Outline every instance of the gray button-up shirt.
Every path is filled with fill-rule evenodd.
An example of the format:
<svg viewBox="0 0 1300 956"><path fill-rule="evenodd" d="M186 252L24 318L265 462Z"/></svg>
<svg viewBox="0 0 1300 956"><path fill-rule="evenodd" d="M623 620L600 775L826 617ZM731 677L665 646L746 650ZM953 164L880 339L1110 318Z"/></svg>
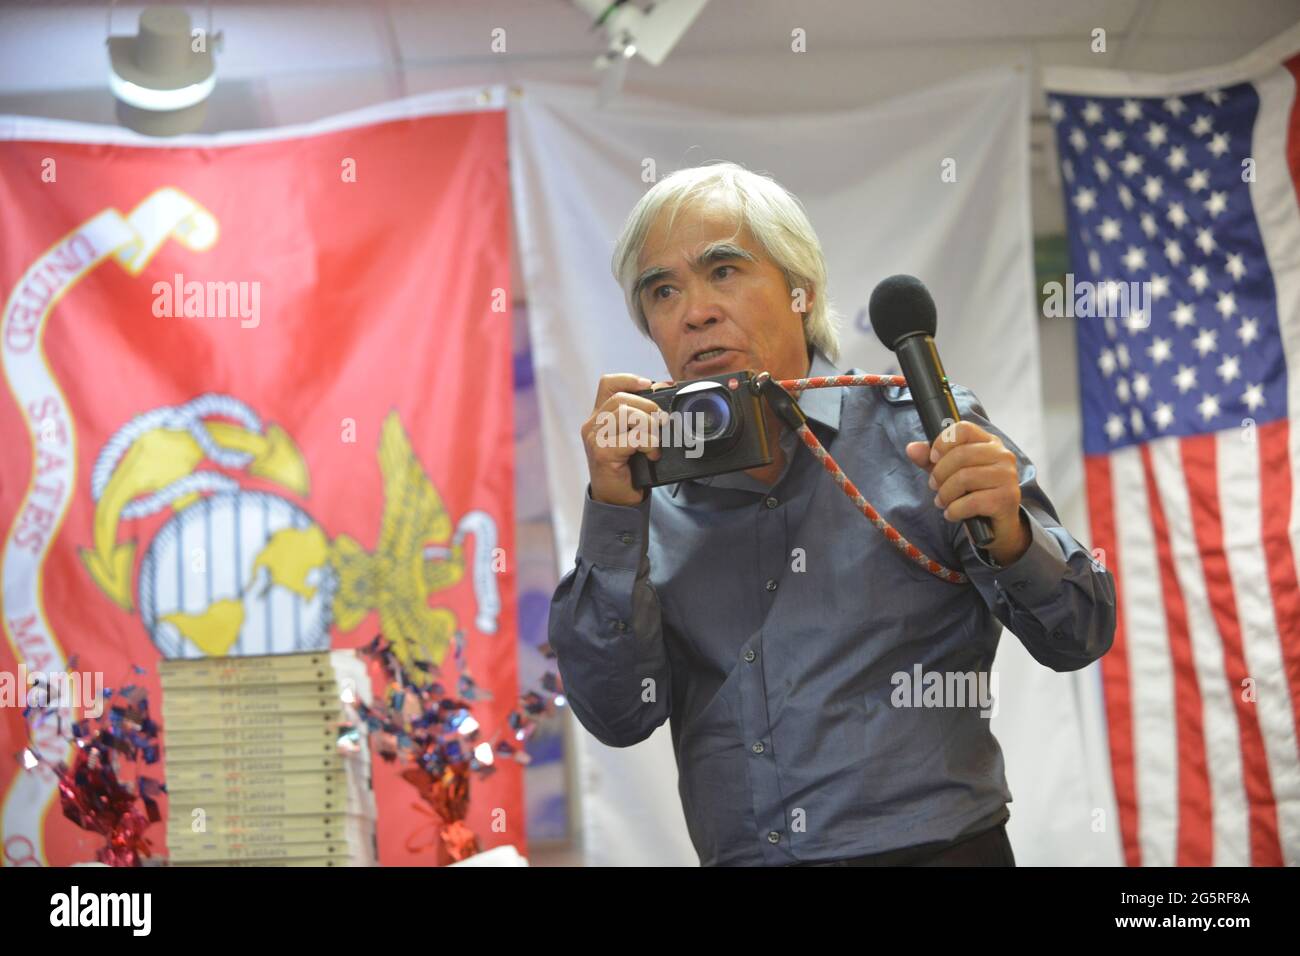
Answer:
<svg viewBox="0 0 1300 956"><path fill-rule="evenodd" d="M1114 579L1060 524L1054 507L1035 481L1035 467L989 418L970 389L952 387L961 414L997 436L1018 456L1022 503L1033 537L1026 553L1004 569L973 547L961 524L946 522L923 473L904 454L907 442L926 438L906 388L856 387L806 390L799 402L819 439L870 503L924 554L969 576L969 585L948 584L902 556L856 508L791 431L782 433L787 465L771 488L740 472L654 488L640 506L617 506L586 499L575 567L560 581L552 600L548 633L573 713L595 737L609 746L633 746L669 719L686 822L701 864L776 865L847 858L972 835L1006 820L1010 800L1001 751L989 727L989 676L1004 624L1039 662L1060 672L1081 668L1109 650L1115 628ZM809 375L838 374L822 355L815 354Z"/></svg>

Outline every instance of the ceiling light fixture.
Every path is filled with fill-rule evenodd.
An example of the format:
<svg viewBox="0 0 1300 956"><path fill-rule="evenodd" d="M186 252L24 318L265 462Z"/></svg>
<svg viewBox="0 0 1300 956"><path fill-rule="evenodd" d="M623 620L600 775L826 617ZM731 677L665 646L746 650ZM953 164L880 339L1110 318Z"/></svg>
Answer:
<svg viewBox="0 0 1300 956"><path fill-rule="evenodd" d="M215 86L214 51L221 45L221 35L211 33L211 3L208 4L208 27L206 31L192 29L190 15L180 7L163 6L147 8L140 16L138 35L113 36L111 22L114 0L109 7L109 87L117 102L117 116L121 124L143 134L155 136L169 136L196 131L204 121L207 100Z"/></svg>

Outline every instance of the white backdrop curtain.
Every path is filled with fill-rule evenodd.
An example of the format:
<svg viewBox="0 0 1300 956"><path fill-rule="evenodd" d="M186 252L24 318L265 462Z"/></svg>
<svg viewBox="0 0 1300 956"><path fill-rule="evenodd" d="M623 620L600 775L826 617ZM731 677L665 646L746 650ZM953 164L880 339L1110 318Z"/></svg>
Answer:
<svg viewBox="0 0 1300 956"><path fill-rule="evenodd" d="M613 109L595 110L592 90L540 84L525 85L510 101L510 153L518 246L521 253L560 571L573 567L587 475L578 427L590 413L599 375L620 370L667 378L662 357L633 326L609 267L613 244L629 211L650 184L642 176L652 163L655 176L722 158L773 176L802 200L824 247L829 269L829 296L843 314L841 366L883 372L897 369L866 323L866 304L877 281L898 271L918 275L931 288L939 308L938 341L950 379L975 389L992 418L1039 464L1041 484L1054 497L1044 431L1029 202L1028 82L1019 69L997 69L852 112L737 118L626 99ZM1117 861L1108 770L1096 743L1100 738L1095 666L1074 675L1058 675L1033 662L1012 634L1004 633L997 660L1000 701L992 727L1003 748L1014 801L1009 829L1017 858L1025 864L1110 863ZM694 865L697 861L686 834L676 787L677 774L666 724L640 745L620 751L605 747L578 726L575 735L579 818L586 861L598 865ZM1086 529L1075 522L1068 528L1086 545Z"/></svg>

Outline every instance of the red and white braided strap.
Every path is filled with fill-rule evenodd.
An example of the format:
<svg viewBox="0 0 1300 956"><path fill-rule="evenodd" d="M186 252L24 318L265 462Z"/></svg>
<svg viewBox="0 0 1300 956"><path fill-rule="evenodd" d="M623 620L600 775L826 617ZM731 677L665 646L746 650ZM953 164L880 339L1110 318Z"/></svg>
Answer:
<svg viewBox="0 0 1300 956"><path fill-rule="evenodd" d="M947 568L927 556L905 538L872 507L838 465L805 423L797 429L797 435L863 515L907 558L942 580L955 584L965 584L968 580L964 574ZM906 379L900 375L844 375L829 377L818 377L778 381L779 385L796 396L806 388L834 387L860 385L883 386L906 386Z"/></svg>

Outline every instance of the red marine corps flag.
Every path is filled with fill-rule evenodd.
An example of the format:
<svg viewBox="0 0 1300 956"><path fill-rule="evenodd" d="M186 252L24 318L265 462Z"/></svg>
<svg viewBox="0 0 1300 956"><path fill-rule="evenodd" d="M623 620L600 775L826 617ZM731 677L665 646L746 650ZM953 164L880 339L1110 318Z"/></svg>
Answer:
<svg viewBox="0 0 1300 956"><path fill-rule="evenodd" d="M513 562L513 496L508 197L504 112L439 98L464 113L426 104L290 131L153 142L112 129L10 120L0 126L0 339L5 387L0 388L0 566L4 641L0 642L0 674L85 674L78 714L92 713L104 690L135 682L159 702L158 661L358 647L382 633L401 660L436 663L449 689L468 671L482 694L472 705L482 741L505 733L518 700ZM93 859L98 839L63 818L51 764L68 758L70 748L52 721L32 727L18 700L0 708L0 835L5 865L62 864ZM437 862L436 854L420 847L430 822L399 765L375 762L380 861L388 865ZM521 766L501 759L492 774L473 777L468 824L485 848L510 843L525 851ZM44 761L29 771L13 758L30 745ZM148 830L156 853L164 849L165 826Z"/></svg>

